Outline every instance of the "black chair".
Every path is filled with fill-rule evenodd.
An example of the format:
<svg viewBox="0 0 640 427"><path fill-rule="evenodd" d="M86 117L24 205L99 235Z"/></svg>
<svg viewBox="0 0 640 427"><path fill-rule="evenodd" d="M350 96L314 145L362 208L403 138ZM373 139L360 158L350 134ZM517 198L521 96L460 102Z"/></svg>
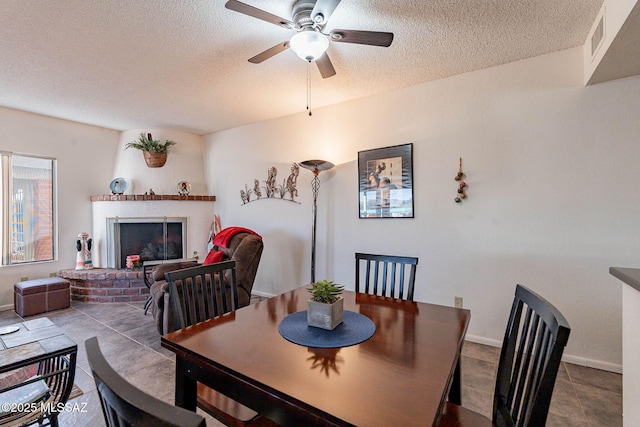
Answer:
<svg viewBox="0 0 640 427"><path fill-rule="evenodd" d="M472 411L448 402L438 425L440 427L460 426L541 427L545 425L554 386L562 355L570 333L570 327L564 316L551 304L540 296L523 286L517 285L514 299L506 330L499 362L494 396L492 420Z"/></svg>
<svg viewBox="0 0 640 427"><path fill-rule="evenodd" d="M152 284L151 281L151 273L153 268L158 265L167 264L179 263L192 262L197 263L199 258L195 257L194 258L190 258L159 260L146 260L142 262L143 270L143 279L145 284L150 291ZM144 315L146 315L153 301L152 295L150 293L144 306Z"/></svg>
<svg viewBox="0 0 640 427"><path fill-rule="evenodd" d="M238 294L236 276L235 261L226 261L213 264L182 269L165 273L166 280L169 285L169 291L171 306L176 323L181 329L235 310L238 306ZM199 382L198 389L197 402L198 406L226 425L233 426L240 426L268 424L268 420L249 408L204 385Z"/></svg>
<svg viewBox="0 0 640 427"><path fill-rule="evenodd" d="M165 273L165 278L169 286L171 308L177 325L181 329L238 309L238 293L236 277L235 261L226 261L218 263L176 270Z"/></svg>
<svg viewBox="0 0 640 427"><path fill-rule="evenodd" d="M361 292L375 295L384 296L413 301L414 296L415 276L416 269L418 262L418 258L398 256L357 253L355 254L356 264L356 271L355 288L356 292ZM360 284L364 278L364 287L361 291ZM363 276L361 278L362 265L365 266Z"/></svg>
<svg viewBox="0 0 640 427"><path fill-rule="evenodd" d="M2 404L11 403L19 405L16 409L10 411L3 407L0 411L0 425L20 426L36 424L55 427L59 426L58 417L61 412L51 409L62 407L66 404L72 391L76 371L77 345L69 351L40 360L37 364L36 376L28 376L32 366L23 367L13 371L8 377L20 379L20 381L3 388L0 397Z"/></svg>
<svg viewBox="0 0 640 427"><path fill-rule="evenodd" d="M182 408L171 405L145 393L128 382L113 370L102 354L96 336L85 340L86 351L89 363L100 399L103 413L107 426L112 427L138 426L207 427L204 418L200 415Z"/></svg>

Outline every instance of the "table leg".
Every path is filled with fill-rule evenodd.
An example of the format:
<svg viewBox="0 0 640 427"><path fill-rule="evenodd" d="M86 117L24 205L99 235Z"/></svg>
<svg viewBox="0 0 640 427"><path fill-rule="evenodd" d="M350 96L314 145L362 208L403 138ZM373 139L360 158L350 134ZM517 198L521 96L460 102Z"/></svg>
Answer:
<svg viewBox="0 0 640 427"><path fill-rule="evenodd" d="M175 405L190 410L195 411L197 402L197 381L187 374L189 374L189 368L187 363L180 357L176 357L176 369L175 392Z"/></svg>
<svg viewBox="0 0 640 427"><path fill-rule="evenodd" d="M452 380L452 383L449 391L448 400L450 402L461 406L461 359L459 356L458 359Z"/></svg>

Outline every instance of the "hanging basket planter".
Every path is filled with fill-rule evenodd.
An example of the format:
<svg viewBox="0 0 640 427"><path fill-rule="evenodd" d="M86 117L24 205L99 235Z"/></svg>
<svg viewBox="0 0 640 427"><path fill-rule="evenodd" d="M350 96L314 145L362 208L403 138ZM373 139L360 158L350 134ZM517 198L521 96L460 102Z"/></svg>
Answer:
<svg viewBox="0 0 640 427"><path fill-rule="evenodd" d="M142 151L144 156L145 161L148 167L153 168L161 167L165 165L168 151L171 146L176 144L176 142L168 140L162 143L158 140L154 140L150 132L145 136L142 132L137 140L130 142L125 145L125 149L132 148L137 149Z"/></svg>
<svg viewBox="0 0 640 427"><path fill-rule="evenodd" d="M156 168L164 166L167 160L167 152L160 153L156 152L151 152L143 151L144 158L146 163L149 168Z"/></svg>

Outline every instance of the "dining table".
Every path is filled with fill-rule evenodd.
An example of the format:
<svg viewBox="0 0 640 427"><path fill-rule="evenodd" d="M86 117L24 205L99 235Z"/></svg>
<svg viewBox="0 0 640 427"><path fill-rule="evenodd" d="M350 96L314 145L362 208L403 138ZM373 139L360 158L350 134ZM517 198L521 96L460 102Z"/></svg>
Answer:
<svg viewBox="0 0 640 427"><path fill-rule="evenodd" d="M447 399L460 405L460 355L470 316L469 310L447 306L344 291L344 311L371 321L376 328L370 338L356 344L337 347L315 347L297 344L282 336L279 327L287 317L306 310L310 295L306 287L302 286L232 312L162 336L160 345L176 354L175 405L192 410L196 409L198 381L269 418L279 425L330 426L414 426L436 425Z"/></svg>

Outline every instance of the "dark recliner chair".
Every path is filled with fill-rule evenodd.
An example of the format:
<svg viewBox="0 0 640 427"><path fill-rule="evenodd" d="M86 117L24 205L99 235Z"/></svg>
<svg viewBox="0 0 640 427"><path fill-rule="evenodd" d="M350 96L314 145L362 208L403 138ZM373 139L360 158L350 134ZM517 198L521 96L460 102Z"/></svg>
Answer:
<svg viewBox="0 0 640 427"><path fill-rule="evenodd" d="M238 290L238 308L249 305L253 285L263 250L263 242L259 236L245 232L240 232L232 237L227 248L213 248L224 252L224 260L234 260L236 264L236 270ZM173 320L169 298L169 289L165 279L165 273L171 271L195 266L197 263L189 262L187 263L176 263L162 264L153 268L150 279L151 285L150 291L152 299L152 311L158 332L163 335L177 329L177 325Z"/></svg>

